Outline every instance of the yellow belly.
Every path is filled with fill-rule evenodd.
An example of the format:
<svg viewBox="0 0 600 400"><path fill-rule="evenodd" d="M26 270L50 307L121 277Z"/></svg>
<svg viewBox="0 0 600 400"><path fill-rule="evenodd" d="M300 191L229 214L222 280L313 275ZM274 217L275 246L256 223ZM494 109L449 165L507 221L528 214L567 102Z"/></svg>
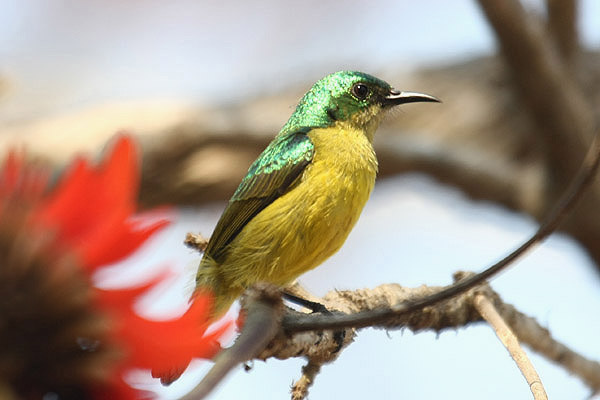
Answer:
<svg viewBox="0 0 600 400"><path fill-rule="evenodd" d="M232 242L225 261L220 265L207 265L215 261L204 259L202 264L218 274L217 309L227 307L245 288L259 281L267 281L282 286L288 284L301 274L319 265L341 247L358 218L373 188L377 170L377 162L373 148L363 131L335 127L313 130L308 134L315 147L315 151L312 162L305 169L299 181L294 187L263 210L249 222Z"/></svg>

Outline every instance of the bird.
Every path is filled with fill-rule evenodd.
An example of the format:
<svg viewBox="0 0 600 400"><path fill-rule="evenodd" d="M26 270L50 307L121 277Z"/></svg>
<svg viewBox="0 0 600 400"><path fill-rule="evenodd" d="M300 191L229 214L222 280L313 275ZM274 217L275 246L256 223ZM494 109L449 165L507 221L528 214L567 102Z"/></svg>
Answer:
<svg viewBox="0 0 600 400"><path fill-rule="evenodd" d="M290 284L301 274L316 267L340 249L358 219L375 183L378 163L372 143L375 132L384 114L397 105L418 102L441 102L436 97L421 93L395 90L386 82L366 73L355 71L339 71L326 76L315 83L301 99L288 121L253 163L230 199L211 236L197 270L195 292L210 291L215 298L213 306L215 316L224 314L245 289L258 282L264 281L283 287Z"/></svg>

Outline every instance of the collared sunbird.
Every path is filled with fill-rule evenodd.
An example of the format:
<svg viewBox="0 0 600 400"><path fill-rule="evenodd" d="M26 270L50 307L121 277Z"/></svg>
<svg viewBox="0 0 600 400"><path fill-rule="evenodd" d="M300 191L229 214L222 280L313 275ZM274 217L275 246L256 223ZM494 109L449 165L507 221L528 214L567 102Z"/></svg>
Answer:
<svg viewBox="0 0 600 400"><path fill-rule="evenodd" d="M288 285L301 274L319 265L341 247L355 224L374 186L378 165L372 142L374 134L385 112L397 105L414 102L439 102L437 98L425 94L395 90L387 83L368 74L351 71L340 71L327 76L320 80L303 96L293 114L273 140L253 163L230 200L211 237L197 271L196 290L208 289L215 295L215 314L222 314L243 291L256 282L265 281L282 286Z"/></svg>

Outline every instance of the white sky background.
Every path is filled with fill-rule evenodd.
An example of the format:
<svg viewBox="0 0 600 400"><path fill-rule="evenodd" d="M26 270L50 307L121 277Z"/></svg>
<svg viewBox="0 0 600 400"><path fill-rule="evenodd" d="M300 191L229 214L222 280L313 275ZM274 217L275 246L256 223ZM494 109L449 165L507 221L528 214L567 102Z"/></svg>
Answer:
<svg viewBox="0 0 600 400"><path fill-rule="evenodd" d="M355 69L386 73L465 58L471 55L494 51L494 40L473 0L441 0L358 2L326 2L314 0L286 3L273 0L264 2L122 1L111 0L32 1L6 0L0 3L0 73L11 79L10 101L0 100L0 121L11 121L70 111L109 101L154 98L182 98L204 103L244 101L245 97L311 81L338 69ZM473 203L458 192L416 174L380 180L360 220L343 249L322 266L304 275L301 281L320 295L331 289L370 287L386 282L397 282L407 286L447 284L456 269L479 270L506 254L536 229L532 219L483 202ZM311 391L310 399L416 398L485 399L530 398L528 386L489 327L483 324L439 335L426 333L363 331L336 363L324 367ZM593 359L600 360L600 317L600 282L582 250L566 236L558 235L492 282L503 298L549 327L556 338ZM299 377L302 360L255 362L252 372L237 371L220 386L212 399L287 399L290 383ZM128 281L141 279L140 268L172 259L185 231L199 231L209 235L224 205L219 203L200 211L185 210L171 230L147 246L148 252L131 260L130 271L121 278ZM585 399L590 392L576 379L536 355L531 356L552 399ZM142 304L143 312L161 316L185 303L182 288L188 287L198 257L181 246L179 265L188 265L188 270L163 297L148 299ZM586 44L597 49L600 42L600 1L583 1L581 30ZM183 393L207 367L206 363L163 392L168 399Z"/></svg>

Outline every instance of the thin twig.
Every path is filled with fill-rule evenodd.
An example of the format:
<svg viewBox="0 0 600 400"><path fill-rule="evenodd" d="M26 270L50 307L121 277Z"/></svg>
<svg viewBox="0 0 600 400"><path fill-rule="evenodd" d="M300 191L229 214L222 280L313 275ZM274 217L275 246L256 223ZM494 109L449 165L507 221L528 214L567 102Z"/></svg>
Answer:
<svg viewBox="0 0 600 400"><path fill-rule="evenodd" d="M484 294L477 294L474 299L473 305L485 320L491 325L499 339L506 348L522 373L528 384L535 400L547 400L548 398L540 378L531 362L524 351L521 347L517 338L500 315L490 300Z"/></svg>
<svg viewBox="0 0 600 400"><path fill-rule="evenodd" d="M208 239L207 239L199 233L197 234L189 232L186 236L184 240L184 245L192 249L200 252L204 252L208 244Z"/></svg>
<svg viewBox="0 0 600 400"><path fill-rule="evenodd" d="M272 286L260 284L245 293L250 299L247 304L246 317L243 329L233 346L219 353L216 358L213 366L197 386L180 400L199 400L205 398L228 373L237 365L253 358L269 343L279 330L280 321L283 310L280 291Z"/></svg>
<svg viewBox="0 0 600 400"><path fill-rule="evenodd" d="M320 371L322 364L314 361L310 360L302 369L302 375L300 379L292 386L291 393L291 400L304 400L308 395L309 389L312 385L316 376Z"/></svg>
<svg viewBox="0 0 600 400"><path fill-rule="evenodd" d="M422 309L462 293L482 283L504 269L529 250L547 237L556 230L558 226L573 208L576 202L591 184L600 164L600 140L596 136L590 147L580 170L574 178L569 186L532 237L507 256L480 273L458 282L436 293L411 301L398 304L388 308L350 314L341 314L327 315L319 314L284 316L282 326L287 332L298 332L310 330L335 329L350 327L359 328L379 324L387 320Z"/></svg>
<svg viewBox="0 0 600 400"><path fill-rule="evenodd" d="M498 311L522 343L526 345L534 351L540 354L559 365L571 373L579 377L587 386L591 388L593 394L600 392L600 363L596 361L588 359L553 338L549 330L541 326L535 319L524 314L515 309L512 305L503 303L497 306Z"/></svg>

